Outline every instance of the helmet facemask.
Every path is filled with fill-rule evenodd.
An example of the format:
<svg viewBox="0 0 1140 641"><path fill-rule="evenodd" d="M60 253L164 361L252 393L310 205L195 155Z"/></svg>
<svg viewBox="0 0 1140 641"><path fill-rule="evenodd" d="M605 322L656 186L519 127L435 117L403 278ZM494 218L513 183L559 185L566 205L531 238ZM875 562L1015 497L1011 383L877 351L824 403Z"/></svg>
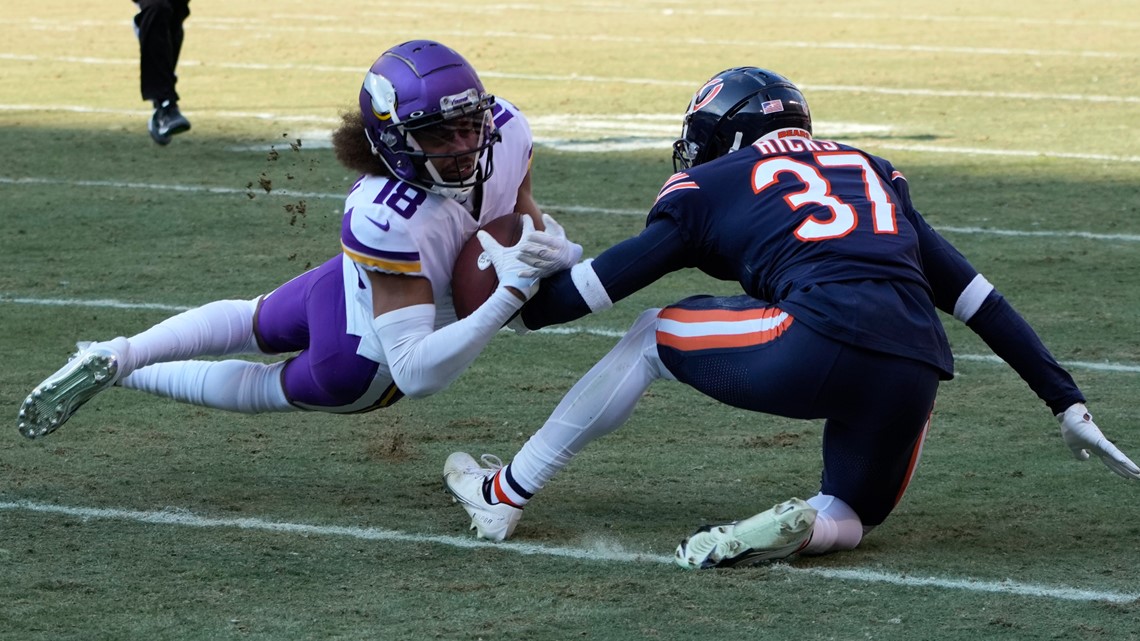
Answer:
<svg viewBox="0 0 1140 641"><path fill-rule="evenodd" d="M681 137L673 143L673 157L674 171L678 172L689 169L697 164L697 160L700 154L700 146L694 141L689 139L689 129L688 116L686 116L685 121L683 125Z"/></svg>
<svg viewBox="0 0 1140 641"><path fill-rule="evenodd" d="M500 132L494 126L490 110L494 97L484 96L488 100L476 98L471 108L461 107L449 112L442 112L442 117L407 123L402 128L408 155L415 165L420 179L433 190L441 193L456 190L457 194L445 193L450 196L462 195L490 177L493 170L493 145L501 140Z"/></svg>

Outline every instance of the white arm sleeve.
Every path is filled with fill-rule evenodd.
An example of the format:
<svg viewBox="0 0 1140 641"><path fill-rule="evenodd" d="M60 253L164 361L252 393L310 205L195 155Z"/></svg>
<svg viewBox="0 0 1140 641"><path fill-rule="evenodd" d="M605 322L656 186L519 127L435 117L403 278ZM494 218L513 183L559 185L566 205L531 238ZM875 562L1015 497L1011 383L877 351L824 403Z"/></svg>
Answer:
<svg viewBox="0 0 1140 641"><path fill-rule="evenodd" d="M393 380L403 393L412 398L428 396L444 389L466 370L491 339L524 302L503 287L498 287L483 304L467 317L454 323L433 331L435 307L429 304L415 305L385 313L374 319L373 326L386 355Z"/></svg>

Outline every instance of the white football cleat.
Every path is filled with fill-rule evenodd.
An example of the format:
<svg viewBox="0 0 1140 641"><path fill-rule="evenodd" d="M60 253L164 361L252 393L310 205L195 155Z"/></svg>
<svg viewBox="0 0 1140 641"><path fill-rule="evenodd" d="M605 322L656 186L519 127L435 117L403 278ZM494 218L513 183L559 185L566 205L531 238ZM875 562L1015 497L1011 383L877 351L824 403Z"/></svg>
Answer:
<svg viewBox="0 0 1140 641"><path fill-rule="evenodd" d="M59 428L84 404L100 392L114 385L120 378L121 351L129 347L125 339L117 339L111 342L79 344L80 349L63 367L36 386L24 401L18 415L18 429L25 436L32 439L41 437Z"/></svg>
<svg viewBox="0 0 1140 641"><path fill-rule="evenodd" d="M787 558L806 546L811 537L817 513L808 503L797 498L792 498L748 519L727 524L703 526L679 545L674 556L676 564L685 569L700 569L754 565L759 563Z"/></svg>
<svg viewBox="0 0 1140 641"><path fill-rule="evenodd" d="M475 530L479 538L500 542L510 537L522 515L522 509L503 503L491 504L486 497L491 490L484 491L484 486L490 484L494 476L502 466L501 460L492 455L484 454L480 459L490 467L484 467L466 452L455 452L449 456L444 465L443 478L447 490L452 496L454 501L459 503L471 518L470 529Z"/></svg>

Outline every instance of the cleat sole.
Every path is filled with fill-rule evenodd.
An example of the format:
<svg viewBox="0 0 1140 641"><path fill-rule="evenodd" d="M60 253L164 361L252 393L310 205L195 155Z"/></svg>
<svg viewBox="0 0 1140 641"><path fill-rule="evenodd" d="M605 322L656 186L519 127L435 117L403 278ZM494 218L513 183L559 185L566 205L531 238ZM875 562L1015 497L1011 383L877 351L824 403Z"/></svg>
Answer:
<svg viewBox="0 0 1140 641"><path fill-rule="evenodd" d="M118 359L111 353L100 350L80 355L38 386L24 401L19 412L18 430L27 438L38 438L53 432L61 426L84 404L100 392L111 386L118 371Z"/></svg>

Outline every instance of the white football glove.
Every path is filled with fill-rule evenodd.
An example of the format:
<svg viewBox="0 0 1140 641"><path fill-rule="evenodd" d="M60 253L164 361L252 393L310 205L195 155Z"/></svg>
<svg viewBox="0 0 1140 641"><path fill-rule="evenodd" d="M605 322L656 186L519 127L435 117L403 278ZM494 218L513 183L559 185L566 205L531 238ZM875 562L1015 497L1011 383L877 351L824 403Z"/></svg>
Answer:
<svg viewBox="0 0 1140 641"><path fill-rule="evenodd" d="M1075 403L1063 413L1056 416L1060 423L1063 440L1070 449L1077 460L1083 461L1089 459L1091 450L1113 472L1125 478L1140 480L1140 468L1107 439L1093 421L1085 405L1081 403Z"/></svg>
<svg viewBox="0 0 1140 641"><path fill-rule="evenodd" d="M580 261L583 251L581 246L568 240L562 226L546 213L541 216L546 230L533 232L528 241L520 244L520 260L538 270L540 278L568 269Z"/></svg>
<svg viewBox="0 0 1140 641"><path fill-rule="evenodd" d="M527 301L538 291L539 270L519 260L520 248L529 241L532 235L536 233L533 221L530 216L522 215L523 229L518 243L513 246L505 247L484 230L477 231L477 237L484 251L477 264L481 270L493 266L501 285L512 287L519 291Z"/></svg>

